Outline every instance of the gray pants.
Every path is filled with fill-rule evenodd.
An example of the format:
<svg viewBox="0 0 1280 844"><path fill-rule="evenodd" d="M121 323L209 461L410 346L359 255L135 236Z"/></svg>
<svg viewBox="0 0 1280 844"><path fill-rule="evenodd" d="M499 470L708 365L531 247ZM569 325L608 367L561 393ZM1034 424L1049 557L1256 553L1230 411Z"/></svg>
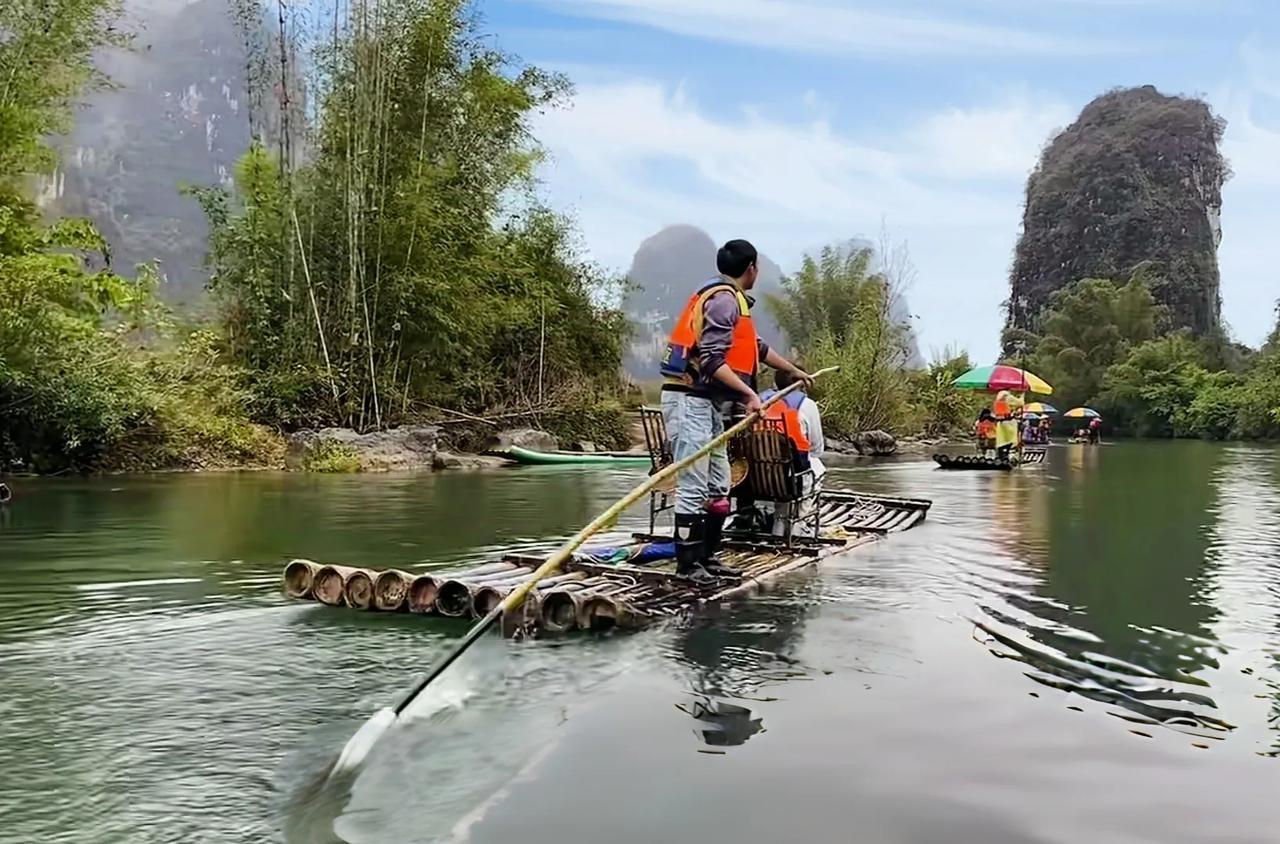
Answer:
<svg viewBox="0 0 1280 844"><path fill-rule="evenodd" d="M678 461L694 453L724 431L724 419L732 411L733 401L719 402L682 392L664 391L661 395L661 408L674 459ZM682 515L703 514L705 502L710 499L727 497L730 490L730 470L726 446L722 444L706 456L696 461L678 475L675 512Z"/></svg>
<svg viewBox="0 0 1280 844"><path fill-rule="evenodd" d="M773 536L784 536L789 522L791 527L791 536L812 537L814 533L814 517L818 502L816 492L821 489L821 479L807 474L803 479L803 496L799 501L785 503L763 502L756 506L763 512L773 514Z"/></svg>

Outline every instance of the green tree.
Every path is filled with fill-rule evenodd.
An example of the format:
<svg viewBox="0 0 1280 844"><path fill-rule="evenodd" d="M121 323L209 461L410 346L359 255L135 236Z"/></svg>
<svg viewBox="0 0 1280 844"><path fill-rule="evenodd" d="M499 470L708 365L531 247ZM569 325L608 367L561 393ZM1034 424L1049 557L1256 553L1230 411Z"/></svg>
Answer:
<svg viewBox="0 0 1280 844"><path fill-rule="evenodd" d="M111 26L119 6L110 0L66 0L54 3L19 0L2 25L0 43L0 456L57 465L62 454L87 455L96 451L103 439L120 430L129 414L132 379L113 347L100 341L104 314L110 309L129 309L133 292L127 283L105 269L106 245L88 222L68 219L46 224L28 192L32 178L50 170L57 160L46 138L68 128L75 99L89 86L104 84L90 58L95 50L119 44L122 38Z"/></svg>
<svg viewBox="0 0 1280 844"><path fill-rule="evenodd" d="M1032 349L1026 366L1054 386L1054 395L1067 405L1085 404L1099 394L1107 367L1125 359L1132 348L1154 337L1160 312L1144 280L1137 276L1121 287L1105 279L1084 279L1054 295L1042 321L1042 335L1021 335Z"/></svg>
<svg viewBox="0 0 1280 844"><path fill-rule="evenodd" d="M879 274L869 271L875 256L871 250L834 246L823 249L817 257L806 256L799 272L783 280L781 295L769 297L768 303L805 365L814 370L837 365L841 370L825 378L815 387L824 407L824 426L836 434L848 436L867 429L901 430L910 420L909 391L903 368L909 356L909 326L893 320L893 303L898 293L892 273Z"/></svg>
<svg viewBox="0 0 1280 844"><path fill-rule="evenodd" d="M88 88L107 84L91 62L95 51L124 45L126 38L113 24L120 5L114 0L19 0L0 24L0 461L19 460L38 470L133 468L201 463L213 459L241 463L269 455L278 445L268 434L245 424L231 372L210 358L202 337L176 338L154 302L155 273L144 267L134 281L110 272L106 243L89 222L73 218L46 222L30 196L31 179L48 172L57 161L46 138L68 128L77 98Z"/></svg>
<svg viewBox="0 0 1280 844"><path fill-rule="evenodd" d="M240 162L234 193L218 189L197 192L211 221L211 286L226 321L229 351L253 373L257 417L288 426L325 423L377 428L405 418L422 404L448 404L474 410L502 407L533 408L613 394L624 336L613 279L576 257L571 228L534 198L532 172L541 152L529 131L531 116L568 96L565 79L513 61L477 32L461 0L355 0L312 55L315 72L307 81L307 94L316 105L297 132L312 139L310 156L297 168L283 152L255 145Z"/></svg>
<svg viewBox="0 0 1280 844"><path fill-rule="evenodd" d="M1198 431L1192 420L1191 411L1193 403L1201 392L1213 386L1228 386L1204 368L1201 348L1185 333L1179 333L1140 344L1121 362L1109 368L1105 373L1102 391L1093 403L1116 427L1139 436L1171 437L1196 435ZM1200 424L1209 422L1206 416Z"/></svg>
<svg viewBox="0 0 1280 844"><path fill-rule="evenodd" d="M958 390L952 386L953 381L973 366L966 352L949 349L934 357L927 368L910 374L910 399L914 415L914 423L911 427L928 436L968 435L979 408L989 397L976 392Z"/></svg>

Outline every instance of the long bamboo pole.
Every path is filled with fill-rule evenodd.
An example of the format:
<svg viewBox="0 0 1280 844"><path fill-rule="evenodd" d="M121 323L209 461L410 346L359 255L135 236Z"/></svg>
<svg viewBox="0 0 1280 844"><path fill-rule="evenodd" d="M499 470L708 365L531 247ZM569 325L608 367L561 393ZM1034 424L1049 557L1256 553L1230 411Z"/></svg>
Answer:
<svg viewBox="0 0 1280 844"><path fill-rule="evenodd" d="M802 386L804 382L797 381L765 400L760 409L749 414L690 455L655 472L581 529L535 570L531 578L509 593L501 603L476 623L451 651L430 671L414 684L395 706L378 710L350 739L335 763L330 775L358 766L378 739L388 730L415 699L506 613L515 611L541 580L554 574L586 540L601 530L614 524L623 511L656 487L706 456L733 437L756 424L765 410ZM829 367L812 374L815 378L837 371L839 367Z"/></svg>

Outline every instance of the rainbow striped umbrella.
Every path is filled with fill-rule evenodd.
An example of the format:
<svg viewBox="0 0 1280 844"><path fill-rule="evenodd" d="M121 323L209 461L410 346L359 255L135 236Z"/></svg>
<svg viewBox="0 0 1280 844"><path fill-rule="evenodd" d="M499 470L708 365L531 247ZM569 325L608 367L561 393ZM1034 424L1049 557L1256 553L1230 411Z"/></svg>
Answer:
<svg viewBox="0 0 1280 844"><path fill-rule="evenodd" d="M1078 407L1068 410L1064 415L1065 418L1101 418L1101 414L1091 408L1083 407Z"/></svg>
<svg viewBox="0 0 1280 844"><path fill-rule="evenodd" d="M1004 365L975 367L951 382L956 388L995 392L1006 390L1017 392L1029 392L1045 395L1052 394L1053 388L1037 376L1023 369Z"/></svg>
<svg viewBox="0 0 1280 844"><path fill-rule="evenodd" d="M1042 402L1034 402L1024 405L1024 415L1030 413L1045 415L1057 414L1058 410L1050 404Z"/></svg>

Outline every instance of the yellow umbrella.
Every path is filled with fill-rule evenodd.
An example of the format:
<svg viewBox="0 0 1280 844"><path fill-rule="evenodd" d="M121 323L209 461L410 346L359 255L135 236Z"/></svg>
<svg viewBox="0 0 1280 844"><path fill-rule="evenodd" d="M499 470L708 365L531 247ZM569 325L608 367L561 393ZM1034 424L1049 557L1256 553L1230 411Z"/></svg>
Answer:
<svg viewBox="0 0 1280 844"><path fill-rule="evenodd" d="M1065 418L1101 418L1101 414L1091 408L1083 407L1078 407L1068 410L1064 415Z"/></svg>
<svg viewBox="0 0 1280 844"><path fill-rule="evenodd" d="M1046 415L1058 414L1057 409L1050 404L1042 402L1033 402L1024 406L1024 412Z"/></svg>

